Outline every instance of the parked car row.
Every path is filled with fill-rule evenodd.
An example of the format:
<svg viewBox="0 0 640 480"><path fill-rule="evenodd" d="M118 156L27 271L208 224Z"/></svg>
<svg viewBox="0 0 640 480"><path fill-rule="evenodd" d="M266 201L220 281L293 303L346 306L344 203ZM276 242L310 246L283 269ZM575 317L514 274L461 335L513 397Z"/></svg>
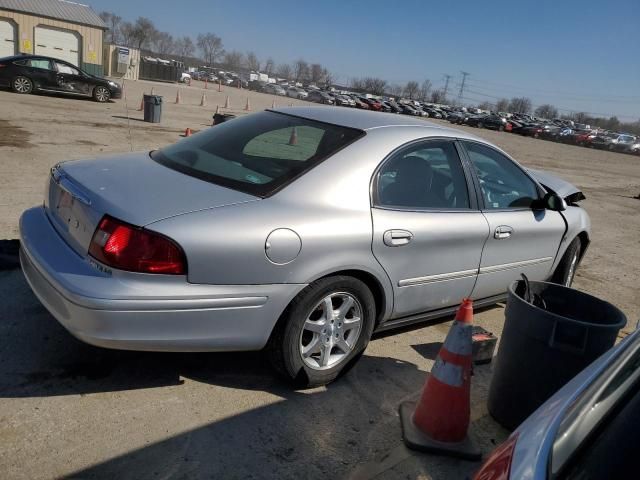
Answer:
<svg viewBox="0 0 640 480"><path fill-rule="evenodd" d="M515 133L526 136L564 143L631 154L640 155L640 138L631 134L609 131L593 128L588 125L576 123L569 120L561 119L548 120L536 118L530 115L514 114L509 117L500 113L471 113L459 111L450 114L447 119L452 123L460 125L464 124L480 128L486 128Z"/></svg>

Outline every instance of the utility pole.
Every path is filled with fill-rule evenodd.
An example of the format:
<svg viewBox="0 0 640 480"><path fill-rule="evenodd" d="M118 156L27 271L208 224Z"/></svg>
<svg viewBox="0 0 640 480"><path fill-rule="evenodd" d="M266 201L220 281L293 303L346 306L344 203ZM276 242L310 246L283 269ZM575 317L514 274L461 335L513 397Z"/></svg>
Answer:
<svg viewBox="0 0 640 480"><path fill-rule="evenodd" d="M470 73L462 71L461 70L462 78L458 98L459 103L462 103L462 101L466 77L470 75Z"/></svg>
<svg viewBox="0 0 640 480"><path fill-rule="evenodd" d="M452 76L447 74L444 75L445 79L444 96L445 101L448 92L449 82Z"/></svg>

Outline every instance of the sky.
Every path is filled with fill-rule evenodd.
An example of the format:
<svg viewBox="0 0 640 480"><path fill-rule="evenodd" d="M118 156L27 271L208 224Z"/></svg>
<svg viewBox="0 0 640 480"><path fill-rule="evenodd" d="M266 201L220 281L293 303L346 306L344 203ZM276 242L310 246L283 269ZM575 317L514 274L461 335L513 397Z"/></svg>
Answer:
<svg viewBox="0 0 640 480"><path fill-rule="evenodd" d="M450 75L448 98L458 98L462 70L468 73L462 102L473 104L505 97L528 96L535 106L545 103L552 103L563 113L583 111L602 116L617 115L622 122L640 120L640 0L509 0L473 1L413 0L379 1L345 0L299 1L281 0L183 0L176 2L145 0L84 0L98 12L111 11L129 21L143 15L152 20L158 29L178 36L212 32L221 37L226 50L254 51L262 62L271 56L277 63L290 63L299 58L326 66L340 84L348 84L352 77L379 76L391 83L430 80L435 88L444 88L444 74Z"/></svg>

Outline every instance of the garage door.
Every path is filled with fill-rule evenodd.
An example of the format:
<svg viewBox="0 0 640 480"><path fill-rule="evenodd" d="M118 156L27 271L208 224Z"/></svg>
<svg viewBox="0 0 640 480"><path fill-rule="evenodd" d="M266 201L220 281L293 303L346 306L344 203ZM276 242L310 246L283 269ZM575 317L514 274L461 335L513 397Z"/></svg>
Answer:
<svg viewBox="0 0 640 480"><path fill-rule="evenodd" d="M75 33L43 27L35 27L35 54L48 56L67 61L74 65L79 66L79 53L80 49L79 40Z"/></svg>
<svg viewBox="0 0 640 480"><path fill-rule="evenodd" d="M0 20L0 58L16 54L15 43L15 26L11 23L5 20Z"/></svg>

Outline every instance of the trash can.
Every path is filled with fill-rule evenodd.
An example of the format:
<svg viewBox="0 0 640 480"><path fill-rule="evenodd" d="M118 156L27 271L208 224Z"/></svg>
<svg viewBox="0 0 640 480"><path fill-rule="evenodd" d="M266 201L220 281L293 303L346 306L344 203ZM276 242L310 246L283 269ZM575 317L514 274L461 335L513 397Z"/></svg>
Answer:
<svg viewBox="0 0 640 480"><path fill-rule="evenodd" d="M229 120L236 118L236 115L230 114L215 113L213 116L213 124L214 126Z"/></svg>
<svg viewBox="0 0 640 480"><path fill-rule="evenodd" d="M158 95L147 95L145 94L143 98L144 108L144 121L151 123L160 123L162 114L162 107L163 97Z"/></svg>
<svg viewBox="0 0 640 480"><path fill-rule="evenodd" d="M614 345L618 332L627 322L625 315L617 308L609 303L582 292L560 285L544 282L528 282L530 295L526 295L527 287L523 280L512 283L509 289L503 329L489 392L488 409L493 418L506 428L514 429L558 390L583 369ZM524 298L534 299L531 303Z"/></svg>

